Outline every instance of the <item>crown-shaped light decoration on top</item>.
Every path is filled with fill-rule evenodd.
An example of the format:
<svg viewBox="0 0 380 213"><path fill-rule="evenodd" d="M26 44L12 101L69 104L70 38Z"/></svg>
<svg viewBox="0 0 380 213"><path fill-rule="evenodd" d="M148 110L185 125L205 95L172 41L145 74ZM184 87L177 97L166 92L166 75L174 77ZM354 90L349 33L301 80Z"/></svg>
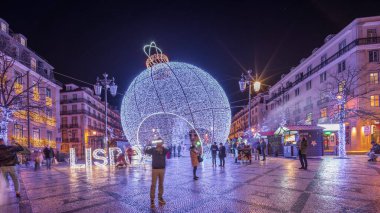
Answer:
<svg viewBox="0 0 380 213"><path fill-rule="evenodd" d="M143 48L144 52L147 56L146 64L147 68L149 68L156 64L169 62L169 61L168 57L164 54L163 54L161 49L157 47L156 43L155 42L151 42L150 44L144 46Z"/></svg>

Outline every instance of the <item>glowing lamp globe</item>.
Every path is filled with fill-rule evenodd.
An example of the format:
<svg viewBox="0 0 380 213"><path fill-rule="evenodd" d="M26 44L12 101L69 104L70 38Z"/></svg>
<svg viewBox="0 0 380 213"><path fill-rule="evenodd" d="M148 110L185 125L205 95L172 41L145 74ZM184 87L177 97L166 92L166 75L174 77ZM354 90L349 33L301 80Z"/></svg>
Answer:
<svg viewBox="0 0 380 213"><path fill-rule="evenodd" d="M204 138L207 137L209 143L226 141L230 130L231 116L231 112L229 102L223 89L213 77L201 69L191 64L179 62L169 62L168 57L162 54L161 50L156 47L153 42L145 47L145 51L148 57L146 64L147 68L140 73L132 82L124 95L121 108L121 114L123 131L130 142L135 145L139 145L150 144L155 137L160 137L166 143L179 144L183 143L188 144L190 136L189 133L195 131L200 141L204 143ZM153 47L155 53L150 53Z"/></svg>

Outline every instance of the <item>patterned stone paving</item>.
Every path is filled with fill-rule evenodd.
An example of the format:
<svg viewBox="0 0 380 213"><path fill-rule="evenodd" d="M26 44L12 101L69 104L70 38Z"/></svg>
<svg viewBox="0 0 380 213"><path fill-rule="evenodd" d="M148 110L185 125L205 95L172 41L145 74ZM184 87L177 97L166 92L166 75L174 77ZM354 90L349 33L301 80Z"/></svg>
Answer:
<svg viewBox="0 0 380 213"><path fill-rule="evenodd" d="M126 169L100 169L95 167L89 171L82 169L71 169L64 165L55 166L51 171L43 170L35 172L30 168L21 168L20 172L22 180L22 196L20 200L16 199L13 191L7 191L0 205L0 212L10 213L15 212L89 212L93 213L104 212L215 212L380 212L380 163L368 163L365 156L350 156L350 159L336 159L332 157L325 157L321 159L309 159L309 171L298 170L299 165L297 160L278 158L270 158L265 162L254 161L251 165L233 164L232 159L227 159L226 168L212 168L210 160L205 160L198 172L200 177L199 181L193 181L190 161L188 157L177 158L168 160L166 173L164 198L168 201L166 205L152 210L149 205L150 174L151 170L149 163L145 165L135 165Z"/></svg>

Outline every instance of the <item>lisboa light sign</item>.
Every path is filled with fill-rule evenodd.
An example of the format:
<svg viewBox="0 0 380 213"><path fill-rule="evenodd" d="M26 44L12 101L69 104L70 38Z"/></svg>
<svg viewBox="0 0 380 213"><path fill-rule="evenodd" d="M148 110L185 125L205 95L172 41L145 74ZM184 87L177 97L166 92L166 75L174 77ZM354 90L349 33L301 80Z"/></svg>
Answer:
<svg viewBox="0 0 380 213"><path fill-rule="evenodd" d="M105 149L95 149L93 152L91 148L86 148L85 151L85 164L77 164L76 161L75 149L74 148L70 148L70 167L73 168L81 168L92 167L93 164L98 167L102 167L103 168L107 166L108 164L111 166L115 166L115 158L117 158L121 153L122 155L122 151L120 148L116 147L110 147L109 150L109 154L107 157ZM93 161L93 159L95 160L97 161Z"/></svg>

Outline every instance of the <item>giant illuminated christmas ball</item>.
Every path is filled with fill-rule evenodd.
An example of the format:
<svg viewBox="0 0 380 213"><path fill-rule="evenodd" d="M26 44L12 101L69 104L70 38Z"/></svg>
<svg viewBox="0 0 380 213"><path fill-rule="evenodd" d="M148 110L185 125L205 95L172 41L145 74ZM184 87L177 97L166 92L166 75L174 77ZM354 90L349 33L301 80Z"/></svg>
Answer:
<svg viewBox="0 0 380 213"><path fill-rule="evenodd" d="M122 124L125 135L130 142L135 145L142 145L150 142L160 137L167 143L172 143L176 144L185 142L184 140L189 139L189 132L194 129L202 143L222 142L224 143L228 136L230 130L231 116L231 112L229 102L223 89L213 77L201 69L193 65L180 62L170 62L167 56L163 54L159 48L153 42L143 48L148 57L146 63L147 69L143 71L133 80L125 94L122 102L121 111Z"/></svg>

